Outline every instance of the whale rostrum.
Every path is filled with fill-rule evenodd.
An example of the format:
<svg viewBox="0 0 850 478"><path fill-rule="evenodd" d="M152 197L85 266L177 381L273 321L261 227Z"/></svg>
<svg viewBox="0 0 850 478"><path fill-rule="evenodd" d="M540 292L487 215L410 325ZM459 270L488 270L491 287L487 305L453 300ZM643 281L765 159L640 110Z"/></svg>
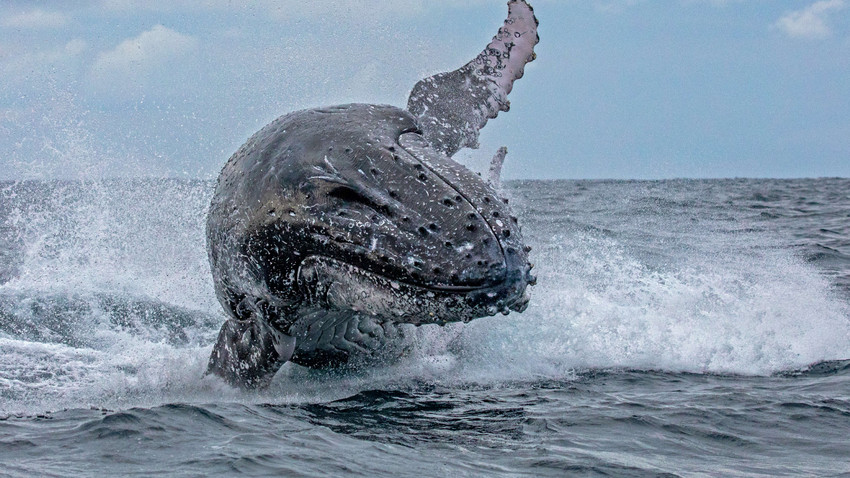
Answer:
<svg viewBox="0 0 850 478"><path fill-rule="evenodd" d="M227 162L219 177L207 219L207 246L217 296L228 315L210 358L208 371L233 385L247 388L266 387L282 364L288 361L311 367L332 367L364 363L400 355L396 346L406 327L462 321L525 309L529 301L527 286L536 283L517 219L497 190L504 148L495 156L488 181L450 158L462 147L477 147L478 130L508 106L507 96L528 61L534 59L533 46L538 42L536 18L526 1L512 0L505 24L479 57L458 70L424 79L413 88L407 110L387 105L352 104L298 111L282 116L253 135Z"/></svg>

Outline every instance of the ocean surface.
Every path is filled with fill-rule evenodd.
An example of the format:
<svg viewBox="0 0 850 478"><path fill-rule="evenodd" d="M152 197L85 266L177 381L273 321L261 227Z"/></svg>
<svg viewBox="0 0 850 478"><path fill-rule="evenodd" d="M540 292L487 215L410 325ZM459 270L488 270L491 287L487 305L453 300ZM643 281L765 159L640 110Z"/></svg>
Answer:
<svg viewBox="0 0 850 478"><path fill-rule="evenodd" d="M412 352L395 365L344 372L319 372L286 364L267 392L238 392L202 374L224 314L215 298L205 250L204 221L214 183L183 180L35 181L0 184L0 476L376 476L850 476L850 179L723 180L508 182L504 187L519 215L539 277L527 312L476 320L469 324L420 327Z"/></svg>

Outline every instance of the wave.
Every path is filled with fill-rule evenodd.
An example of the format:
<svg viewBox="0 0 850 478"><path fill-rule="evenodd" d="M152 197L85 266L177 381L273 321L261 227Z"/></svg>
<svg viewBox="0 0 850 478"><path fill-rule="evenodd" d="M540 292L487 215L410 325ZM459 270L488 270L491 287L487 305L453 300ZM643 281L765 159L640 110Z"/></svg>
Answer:
<svg viewBox="0 0 850 478"><path fill-rule="evenodd" d="M651 201L626 201L646 194L646 184L582 183L582 191L569 184L520 183L508 189L517 204L531 243L539 280L527 313L445 326L419 327L408 355L392 366L343 373L310 371L288 364L267 392L247 394L231 390L204 374L208 354L224 316L214 296L206 256L203 224L212 183L200 181L117 181L13 184L5 186L0 218L9 238L0 248L7 257L0 287L0 379L1 414L93 406L120 407L180 402L232 401L325 402L373 388L422 381L453 384L576 379L583 371L616 369L768 376L850 356L850 310L828 277L789 247L792 242L763 225L737 219L731 208L706 199L688 200L687 191L654 189ZM619 202L604 203L611 190L620 192ZM588 202L597 205L592 211L582 212Z"/></svg>

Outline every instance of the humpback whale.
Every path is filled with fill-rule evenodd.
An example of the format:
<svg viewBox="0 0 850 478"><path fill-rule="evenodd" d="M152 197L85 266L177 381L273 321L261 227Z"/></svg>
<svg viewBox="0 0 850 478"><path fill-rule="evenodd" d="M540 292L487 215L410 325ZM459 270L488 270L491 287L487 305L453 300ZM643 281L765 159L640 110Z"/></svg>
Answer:
<svg viewBox="0 0 850 478"><path fill-rule="evenodd" d="M216 294L227 315L209 360L208 372L237 387L266 387L283 363L289 361L315 369L372 361L389 354L402 326L449 323L524 310L529 302L528 286L536 282L516 217L496 189L506 150L498 150L487 180L450 158L463 147L478 148L478 133L488 120L509 109L508 94L535 55L538 22L530 5L523 0L510 0L507 19L483 52L460 69L423 79L413 87L406 109L386 105L352 104L299 111L282 116L255 133L227 162L219 176L207 218L207 246Z"/></svg>

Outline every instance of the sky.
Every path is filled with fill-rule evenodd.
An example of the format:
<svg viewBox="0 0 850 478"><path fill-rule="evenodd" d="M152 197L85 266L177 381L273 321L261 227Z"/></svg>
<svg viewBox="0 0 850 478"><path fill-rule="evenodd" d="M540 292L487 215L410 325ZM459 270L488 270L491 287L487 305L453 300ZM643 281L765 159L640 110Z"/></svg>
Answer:
<svg viewBox="0 0 850 478"><path fill-rule="evenodd" d="M0 179L26 179L161 176L213 179L231 154L256 130L280 115L303 108L357 102L405 105L410 88L421 78L460 67L477 55L499 28L508 11L504 0L257 0L155 0L3 1L0 5ZM531 0L540 23L537 56L511 94L512 108L482 129L481 149L461 151L455 158L478 168L503 144L509 151L502 177L509 179L631 179L731 177L850 177L850 0Z"/></svg>

